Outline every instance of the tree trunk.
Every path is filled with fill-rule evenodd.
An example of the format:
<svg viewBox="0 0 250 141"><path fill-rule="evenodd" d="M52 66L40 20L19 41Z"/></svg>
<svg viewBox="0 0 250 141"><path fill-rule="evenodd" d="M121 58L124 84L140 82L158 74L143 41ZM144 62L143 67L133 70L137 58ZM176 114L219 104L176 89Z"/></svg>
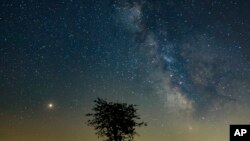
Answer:
<svg viewBox="0 0 250 141"><path fill-rule="evenodd" d="M117 134L114 134L114 140L117 141L118 141L118 139Z"/></svg>
<svg viewBox="0 0 250 141"><path fill-rule="evenodd" d="M114 128L113 132L114 138L115 141L119 141L118 138L118 132L117 128Z"/></svg>

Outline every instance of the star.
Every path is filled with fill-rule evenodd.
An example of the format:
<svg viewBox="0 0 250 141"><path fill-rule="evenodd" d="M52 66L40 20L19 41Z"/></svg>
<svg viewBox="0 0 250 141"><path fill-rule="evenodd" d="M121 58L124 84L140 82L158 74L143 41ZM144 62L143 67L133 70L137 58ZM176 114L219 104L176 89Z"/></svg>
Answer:
<svg viewBox="0 0 250 141"><path fill-rule="evenodd" d="M188 128L190 131L194 129L193 128L190 124L188 127Z"/></svg>
<svg viewBox="0 0 250 141"><path fill-rule="evenodd" d="M50 103L46 106L48 106L48 109L53 109L54 108L54 104L52 103Z"/></svg>

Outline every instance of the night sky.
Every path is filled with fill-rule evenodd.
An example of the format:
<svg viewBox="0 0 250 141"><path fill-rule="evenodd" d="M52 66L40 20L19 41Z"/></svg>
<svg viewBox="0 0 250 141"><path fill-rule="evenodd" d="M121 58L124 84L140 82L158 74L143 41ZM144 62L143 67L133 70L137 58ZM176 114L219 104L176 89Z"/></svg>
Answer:
<svg viewBox="0 0 250 141"><path fill-rule="evenodd" d="M250 3L242 0L157 0L75 0L63 1L41 0L37 1L31 0L17 1L1 0L0 5L0 141L100 141L94 133L94 129L86 125L87 118L85 114L89 112L93 106L93 100L98 97L115 102L124 102L138 105L138 111L142 119L147 122L149 126L138 129L140 136L135 138L138 141L150 141L154 140L163 141L229 141L229 124L250 124L250 8Z"/></svg>

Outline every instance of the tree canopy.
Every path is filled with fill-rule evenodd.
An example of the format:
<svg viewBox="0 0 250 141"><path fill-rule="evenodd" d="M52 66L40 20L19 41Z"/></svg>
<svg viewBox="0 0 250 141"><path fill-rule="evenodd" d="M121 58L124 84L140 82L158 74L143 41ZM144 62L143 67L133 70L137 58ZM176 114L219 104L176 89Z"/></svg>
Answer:
<svg viewBox="0 0 250 141"><path fill-rule="evenodd" d="M97 100L94 100L95 105L92 109L94 113L90 113L85 115L92 118L87 121L87 125L94 127L99 138L100 137L105 137L105 141L131 141L134 139L134 135L136 135L135 127L146 126L146 122L140 122L136 121L141 119L137 113L136 105L132 104L120 103L108 102L102 99L98 98Z"/></svg>

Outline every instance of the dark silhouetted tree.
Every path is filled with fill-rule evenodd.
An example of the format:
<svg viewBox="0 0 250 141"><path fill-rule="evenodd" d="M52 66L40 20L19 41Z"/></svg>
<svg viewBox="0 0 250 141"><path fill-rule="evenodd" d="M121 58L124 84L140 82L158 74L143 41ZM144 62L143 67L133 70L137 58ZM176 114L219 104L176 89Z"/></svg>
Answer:
<svg viewBox="0 0 250 141"><path fill-rule="evenodd" d="M91 119L87 121L87 125L92 126L93 126L96 131L96 134L100 137L106 137L106 141L132 141L135 135L137 134L135 130L135 127L146 126L146 122L137 122L140 118L138 114L137 113L136 105L131 104L121 103L108 102L102 99L98 98L97 100L94 100L95 105L93 109L92 109L94 113L90 113L85 116L91 117Z"/></svg>

